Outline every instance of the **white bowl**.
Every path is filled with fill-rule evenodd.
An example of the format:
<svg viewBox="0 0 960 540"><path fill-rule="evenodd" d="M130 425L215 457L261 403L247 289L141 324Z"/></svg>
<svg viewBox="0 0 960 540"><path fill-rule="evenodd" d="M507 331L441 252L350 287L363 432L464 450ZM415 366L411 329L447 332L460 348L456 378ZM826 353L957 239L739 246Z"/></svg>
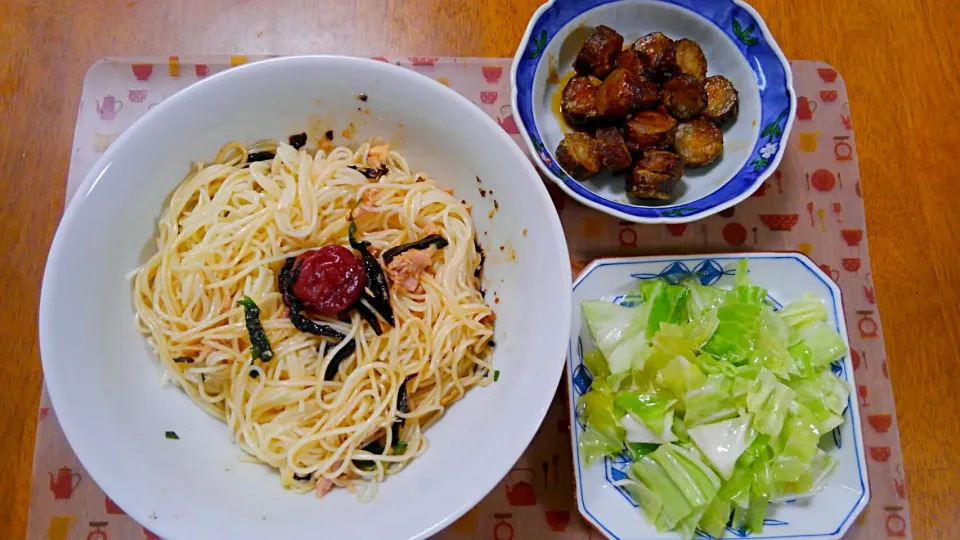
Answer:
<svg viewBox="0 0 960 540"><path fill-rule="evenodd" d="M641 223L682 223L701 219L736 204L748 197L775 171L783 155L795 113L795 97L790 66L759 14L741 0L551 0L535 12L517 51L512 69L513 107L522 134L539 169L569 195L587 206L624 220ZM553 99L571 73L573 60L593 27L604 24L622 34L626 45L651 32L660 31L674 39L689 38L700 44L708 63L708 75L724 75L739 90L739 114L736 120L723 125L724 151L720 159L705 168L687 168L670 201L643 201L627 198L623 177L604 172L583 182L572 178L556 164L555 150L569 128L553 109Z"/></svg>
<svg viewBox="0 0 960 540"><path fill-rule="evenodd" d="M769 298L782 307L807 292L815 295L826 305L829 324L833 325L849 347L840 288L808 258L796 253L756 252L682 256L656 256L598 259L584 269L574 282L572 329L568 351L567 380L578 509L583 517L607 538L614 540L672 540L680 537L674 532L659 533L647 520L623 489L612 484L625 477L626 461L608 458L584 467L579 454L578 440L584 430L575 417L576 401L589 387L591 378L583 363L583 354L593 348L593 340L583 320L580 303L586 300L605 300L619 303L636 301L635 291L640 280L662 276L695 275L704 284L732 285L736 265L742 259L748 259L751 282L767 289ZM832 365L832 370L849 383L851 391L842 425L821 439L820 447L839 462L822 492L809 499L769 506L762 533L748 535L752 539L809 539L840 540L869 502L870 495L859 410L856 400L852 358L848 355ZM744 533L728 528L726 538L744 537ZM698 530L695 538L706 540L712 538Z"/></svg>
<svg viewBox="0 0 960 540"><path fill-rule="evenodd" d="M337 57L309 56L273 59L243 66L208 78L165 100L120 136L90 172L67 209L50 250L40 301L40 341L45 380L58 417L73 450L99 485L127 514L165 538L422 538L440 530L478 502L506 474L532 439L555 393L563 365L570 322L570 270L565 239L551 200L535 169L510 137L487 115L453 90L411 71L377 61ZM377 135L393 142L416 171L424 171L473 205L479 238L490 256L485 270L490 293L498 295L494 365L502 372L498 383L471 391L428 431L430 450L401 473L386 480L373 503L362 504L344 490L336 490L322 500L282 490L277 474L264 466L245 464L225 425L201 410L180 389L160 386L161 366L134 324L130 283L124 278L153 248L152 236L166 198L183 179L192 161L209 160L226 141L284 137L305 129L311 118L339 130L355 122L357 142ZM488 219L492 201L479 195L477 177L496 194L500 209ZM368 95L369 115L358 111L360 91ZM495 246L512 245L512 262ZM176 431L180 440L165 440L165 431Z"/></svg>

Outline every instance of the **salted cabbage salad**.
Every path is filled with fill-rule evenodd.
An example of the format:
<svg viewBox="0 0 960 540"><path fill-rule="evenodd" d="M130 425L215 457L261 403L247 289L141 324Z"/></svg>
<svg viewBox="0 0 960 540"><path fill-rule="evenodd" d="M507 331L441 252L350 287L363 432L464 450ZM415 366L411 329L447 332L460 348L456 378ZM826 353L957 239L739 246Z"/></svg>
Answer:
<svg viewBox="0 0 960 540"><path fill-rule="evenodd" d="M579 438L580 457L588 464L604 456L627 456L631 461L626 479L619 482L659 531L674 531L687 540L699 529L719 539L728 527L759 534L769 503L810 497L822 490L837 461L818 447L820 439L842 424L849 393L848 384L831 372L831 364L848 352L842 337L827 322L827 309L817 297L806 294L778 311L768 300L766 289L749 283L745 259L738 265L734 287L706 287L694 279L673 285L661 279L644 280L638 288L643 301L631 308L604 301L583 301L582 310L597 347L583 358L594 382L578 403L577 414L586 431Z"/></svg>

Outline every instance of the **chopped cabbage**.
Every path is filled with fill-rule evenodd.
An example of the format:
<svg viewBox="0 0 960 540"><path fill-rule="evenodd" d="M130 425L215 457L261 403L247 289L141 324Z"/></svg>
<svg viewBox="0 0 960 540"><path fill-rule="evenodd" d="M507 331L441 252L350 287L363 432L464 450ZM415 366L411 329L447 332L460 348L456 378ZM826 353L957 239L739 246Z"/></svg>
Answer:
<svg viewBox="0 0 960 540"><path fill-rule="evenodd" d="M740 261L732 287L705 286L692 279L675 285L660 279L642 280L638 293L643 303L626 308L609 302L583 302L583 312L597 349L586 354L583 361L593 378L590 390L580 398L576 414L585 428L578 440L580 456L587 463L605 457L631 460L627 479L617 482L635 500L651 523L662 531L672 531L684 538L692 538L698 529L716 538L722 537L728 526L752 533L760 533L769 503L814 496L822 490L836 466L836 460L820 448L821 439L843 423L850 396L850 386L831 371L831 364L848 353L843 337L829 325L827 308L815 295L804 295L776 312L765 289L750 283L745 261Z"/></svg>

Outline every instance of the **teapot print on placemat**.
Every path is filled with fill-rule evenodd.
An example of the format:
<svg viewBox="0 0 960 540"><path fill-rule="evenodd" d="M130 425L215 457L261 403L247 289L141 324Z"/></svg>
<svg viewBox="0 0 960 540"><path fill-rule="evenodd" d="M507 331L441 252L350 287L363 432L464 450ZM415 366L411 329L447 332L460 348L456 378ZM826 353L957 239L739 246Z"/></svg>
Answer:
<svg viewBox="0 0 960 540"><path fill-rule="evenodd" d="M797 118L800 120L812 120L813 114L816 110L818 103L804 96L800 96L797 100Z"/></svg>
<svg viewBox="0 0 960 540"><path fill-rule="evenodd" d="M533 485L535 472L531 469L523 468L518 468L511 471L507 476L508 482L513 482L505 487L507 500L511 506L532 506L536 504L536 494ZM517 477L524 477L517 481L513 481Z"/></svg>
<svg viewBox="0 0 960 540"><path fill-rule="evenodd" d="M97 106L97 112L102 121L113 121L123 106L123 102L110 95L103 96L103 101L96 100Z"/></svg>
<svg viewBox="0 0 960 540"><path fill-rule="evenodd" d="M50 478L49 487L55 499L69 499L81 481L81 475L72 471L69 467L63 467L57 471L56 475L52 472L48 472Z"/></svg>

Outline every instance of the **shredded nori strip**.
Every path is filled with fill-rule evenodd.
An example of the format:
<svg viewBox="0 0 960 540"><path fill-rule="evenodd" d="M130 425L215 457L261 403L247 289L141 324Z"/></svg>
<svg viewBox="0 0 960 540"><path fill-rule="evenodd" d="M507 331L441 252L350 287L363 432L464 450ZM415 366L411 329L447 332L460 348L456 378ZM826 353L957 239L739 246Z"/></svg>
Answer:
<svg viewBox="0 0 960 540"><path fill-rule="evenodd" d="M256 379L259 377L259 373L257 370L253 369L252 368L249 372L249 376L254 379Z"/></svg>
<svg viewBox="0 0 960 540"><path fill-rule="evenodd" d="M380 439L377 439L363 447L362 450L372 454L382 455L385 451L385 447L383 443ZM354 464L359 468L363 470L372 470L375 466L375 462L371 460L353 460Z"/></svg>
<svg viewBox="0 0 960 540"><path fill-rule="evenodd" d="M165 436L167 439L178 440L180 439L176 432L172 431L165 431Z"/></svg>
<svg viewBox="0 0 960 540"><path fill-rule="evenodd" d="M180 357L174 358L174 362L177 363L194 363L195 360L190 357L182 356Z"/></svg>
<svg viewBox="0 0 960 540"><path fill-rule="evenodd" d="M346 336L328 325L316 322L304 316L300 313L291 310L289 316L291 321L295 328L303 332L314 335L328 337L341 340Z"/></svg>
<svg viewBox="0 0 960 540"><path fill-rule="evenodd" d="M362 300L366 298L369 302L370 297L364 293L353 306L359 313L364 320L372 327L376 335L382 335L383 331L380 325L375 313L368 308L363 304Z"/></svg>
<svg viewBox="0 0 960 540"><path fill-rule="evenodd" d="M264 362L272 359L274 355L268 339L262 327L260 319L260 310L256 303L249 297L245 296L238 304L244 307L245 315L245 322L251 343L251 355L253 359L261 358Z"/></svg>
<svg viewBox="0 0 960 540"><path fill-rule="evenodd" d="M247 163L252 163L254 162L271 160L275 157L275 153L268 151L263 151L259 152L248 153L247 159Z"/></svg>
<svg viewBox="0 0 960 540"><path fill-rule="evenodd" d="M296 473L293 474L293 479L296 481L308 481L312 479L313 474L312 472L305 475L300 475Z"/></svg>
<svg viewBox="0 0 960 540"><path fill-rule="evenodd" d="M278 276L278 287L283 299L289 310L289 317L294 327L301 331L315 335L329 337L341 340L346 336L344 334L327 325L313 321L300 313L303 308L302 302L292 293L292 287L299 274L300 266L296 264L296 258L290 257L286 261Z"/></svg>
<svg viewBox="0 0 960 540"><path fill-rule="evenodd" d="M407 448L407 444L400 440L400 431L403 427L406 419L398 415L391 426L391 438L393 442L392 450L394 454L404 454ZM397 412L405 414L409 412L409 404L407 388L407 384L415 375L410 375L403 380L398 391L397 402ZM384 443L381 439L377 439L363 447L362 450L373 454L385 454L386 449ZM354 464L361 469L367 470L372 469L375 465L373 461L367 460L354 460Z"/></svg>
<svg viewBox="0 0 960 540"><path fill-rule="evenodd" d="M356 343L354 340L350 340L334 355L327 367L324 374L324 380L329 381L333 380L337 373L340 365L344 359L355 351L356 347Z"/></svg>
<svg viewBox="0 0 960 540"><path fill-rule="evenodd" d="M350 245L360 253L367 282L367 286L374 295L371 297L365 296L371 307L391 326L395 326L395 320L389 297L389 286L383 270L376 258L369 252L370 242L357 242L356 237L356 225L350 212L350 223L348 234Z"/></svg>
<svg viewBox="0 0 960 540"><path fill-rule="evenodd" d="M479 253L480 257L480 262L474 272L474 276L478 278L481 276L485 262L485 253L482 247L476 239L474 239L475 249Z"/></svg>
<svg viewBox="0 0 960 540"><path fill-rule="evenodd" d="M288 141L293 148L298 150L306 145L307 139L307 133L299 133L289 136Z"/></svg>
<svg viewBox="0 0 960 540"><path fill-rule="evenodd" d="M332 141L334 137L334 132L333 130L329 130L325 132L325 135L324 135L327 140Z"/></svg>
<svg viewBox="0 0 960 540"><path fill-rule="evenodd" d="M397 412L405 414L409 412L409 406L407 389L406 385L414 376L410 375L401 383L397 398ZM405 418L398 415L391 426L392 440L396 443L400 437L400 431L405 424Z"/></svg>
<svg viewBox="0 0 960 540"><path fill-rule="evenodd" d="M438 234L431 234L419 240L391 248L385 251L382 255L384 262L388 265L397 256L408 250L415 249L425 249L431 245L434 245L442 249L448 245L448 241Z"/></svg>
<svg viewBox="0 0 960 540"><path fill-rule="evenodd" d="M292 311L295 306L300 307L300 302L295 296L292 291L292 287L299 274L300 267L296 265L296 257L288 257L278 275L278 287L285 305Z"/></svg>
<svg viewBox="0 0 960 540"><path fill-rule="evenodd" d="M382 176L388 175L389 170L386 165L382 165L378 168L366 167L362 167L354 165L346 167L352 169L353 169L359 172L369 179L377 179Z"/></svg>

